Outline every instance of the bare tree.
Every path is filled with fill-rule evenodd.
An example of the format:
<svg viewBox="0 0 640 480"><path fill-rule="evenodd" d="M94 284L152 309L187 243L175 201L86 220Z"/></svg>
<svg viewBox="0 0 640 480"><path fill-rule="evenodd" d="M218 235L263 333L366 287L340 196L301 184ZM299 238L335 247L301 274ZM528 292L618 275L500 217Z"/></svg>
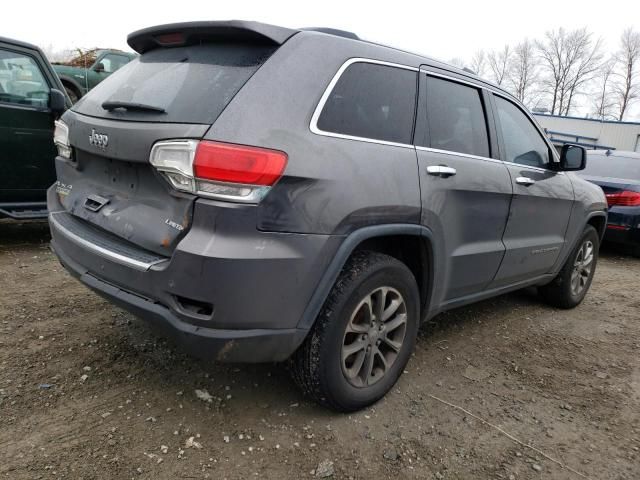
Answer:
<svg viewBox="0 0 640 480"><path fill-rule="evenodd" d="M480 49L475 52L471 58L470 67L479 77L484 77L486 73L487 63L487 57L484 50Z"/></svg>
<svg viewBox="0 0 640 480"><path fill-rule="evenodd" d="M602 40L598 39L592 43L591 34L585 31L577 34L574 38L577 55L576 67L569 79L566 97L565 107L563 115L569 115L572 106L576 96L584 92L583 88L597 75L600 69L603 56L602 51Z"/></svg>
<svg viewBox="0 0 640 480"><path fill-rule="evenodd" d="M640 97L640 33L628 28L623 33L621 37L621 46L616 56L618 64L618 68L616 72L618 79L615 86L614 91L617 98L618 114L618 120L622 121L630 106Z"/></svg>
<svg viewBox="0 0 640 480"><path fill-rule="evenodd" d="M533 43L525 38L523 41L515 46L507 74L509 86L513 93L520 101L526 105L532 104L530 96L532 88L537 81L538 73L538 60L536 56L535 47Z"/></svg>
<svg viewBox="0 0 640 480"><path fill-rule="evenodd" d="M506 80L510 64L511 52L509 45L505 45L503 49L499 51L492 51L488 53L487 60L488 66L493 80L497 85L501 85Z"/></svg>
<svg viewBox="0 0 640 480"><path fill-rule="evenodd" d="M592 113L594 117L602 120L614 118L613 111L616 104L611 92L612 86L612 80L616 63L615 57L611 57L602 63L598 74L595 79L597 89L593 93L593 108Z"/></svg>
<svg viewBox="0 0 640 480"><path fill-rule="evenodd" d="M600 38L594 41L590 32L585 28L578 29L568 32L562 28L546 32L544 40L535 42L541 59L541 65L546 74L543 84L551 98L551 113L565 115L569 114L577 95L581 93L585 84L594 78L602 58L601 48L602 44Z"/></svg>

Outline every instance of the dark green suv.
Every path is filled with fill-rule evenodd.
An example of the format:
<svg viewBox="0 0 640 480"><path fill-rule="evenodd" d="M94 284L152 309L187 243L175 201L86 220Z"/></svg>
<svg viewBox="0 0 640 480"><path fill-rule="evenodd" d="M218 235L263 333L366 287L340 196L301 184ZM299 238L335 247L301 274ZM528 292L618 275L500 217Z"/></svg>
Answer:
<svg viewBox="0 0 640 480"><path fill-rule="evenodd" d="M66 64L54 63L53 67L56 72L73 104L90 90L113 73L131 61L136 56L135 54L111 49L94 49L79 55Z"/></svg>
<svg viewBox="0 0 640 480"><path fill-rule="evenodd" d="M37 47L23 42L0 37L0 169L4 172L0 176L0 218L46 218L46 189L55 182L54 160L56 153L53 141L54 120L71 104L64 92L64 88L42 51Z"/></svg>

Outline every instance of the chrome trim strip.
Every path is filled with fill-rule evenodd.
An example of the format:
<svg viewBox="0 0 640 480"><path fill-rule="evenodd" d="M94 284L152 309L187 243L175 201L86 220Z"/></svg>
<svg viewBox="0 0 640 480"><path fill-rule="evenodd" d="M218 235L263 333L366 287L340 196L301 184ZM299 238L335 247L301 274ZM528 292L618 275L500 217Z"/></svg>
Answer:
<svg viewBox="0 0 640 480"><path fill-rule="evenodd" d="M516 166L522 168L538 171L546 173L552 173L558 175L563 175L566 173L562 171L557 171L540 167L531 166L523 164L519 164L514 162L511 162L503 161L504 164L508 166Z"/></svg>
<svg viewBox="0 0 640 480"><path fill-rule="evenodd" d="M493 92L498 93L499 91L487 85L480 83L476 83L449 75L431 71L426 67L422 66L419 71L426 74L430 76L439 77L449 80L468 85L473 87L477 89L484 89L489 90Z"/></svg>
<svg viewBox="0 0 640 480"><path fill-rule="evenodd" d="M56 212L52 212L49 216L50 225L54 227L56 231L71 241L103 257L125 266L131 267L141 271L148 271L151 267L169 260L163 259L152 262L142 262L112 251L100 246L94 244L71 232L63 227L55 218Z"/></svg>
<svg viewBox="0 0 640 480"><path fill-rule="evenodd" d="M499 159L495 159L488 157L480 156L453 151L437 149L435 148L419 146L415 146L416 150L437 153L447 155L451 155L461 157L476 159L486 161L501 163L507 163Z"/></svg>
<svg viewBox="0 0 640 480"><path fill-rule="evenodd" d="M560 172L548 169L510 162L497 159L452 151L442 150L428 147L416 146L416 150L454 156L474 159L484 161L498 163L508 166L513 166L548 173L554 173L560 175L564 175L564 172Z"/></svg>
<svg viewBox="0 0 640 480"><path fill-rule="evenodd" d="M418 68L400 64L358 57L347 59L338 70L321 96L320 100L315 109L310 122L310 131L315 134L324 136L364 142L406 148L414 148L414 145L410 144L399 143L348 135L325 131L320 129L317 124L320 115L332 91L342 75L348 67L355 63L367 63L388 66L418 72Z"/></svg>

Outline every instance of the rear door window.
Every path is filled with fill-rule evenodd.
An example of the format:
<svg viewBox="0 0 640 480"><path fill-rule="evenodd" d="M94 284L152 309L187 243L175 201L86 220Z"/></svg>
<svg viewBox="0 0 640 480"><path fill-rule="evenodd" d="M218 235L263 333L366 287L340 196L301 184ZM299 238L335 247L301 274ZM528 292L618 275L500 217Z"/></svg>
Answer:
<svg viewBox="0 0 640 480"><path fill-rule="evenodd" d="M212 124L239 90L276 49L271 46L221 43L217 44L204 44L152 50L133 60L108 77L72 108L80 114L133 121L149 121L156 122ZM166 113L116 109L109 112L101 107L105 101L145 105L162 109Z"/></svg>
<svg viewBox="0 0 640 480"><path fill-rule="evenodd" d="M417 72L411 70L385 65L359 62L351 65L343 72L329 96L317 121L317 126L319 130L350 136L406 144L411 144L416 100Z"/></svg>
<svg viewBox="0 0 640 480"><path fill-rule="evenodd" d="M431 148L485 157L490 156L486 119L481 98L481 91L473 87L435 77L429 76L427 86L427 115Z"/></svg>

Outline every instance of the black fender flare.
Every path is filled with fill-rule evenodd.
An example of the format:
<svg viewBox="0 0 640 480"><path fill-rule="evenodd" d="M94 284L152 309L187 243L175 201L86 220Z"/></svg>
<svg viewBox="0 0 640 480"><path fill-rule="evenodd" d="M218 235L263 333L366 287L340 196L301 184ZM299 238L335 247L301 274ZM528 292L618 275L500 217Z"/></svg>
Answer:
<svg viewBox="0 0 640 480"><path fill-rule="evenodd" d="M606 229L607 216L608 216L607 212L602 210L593 210L587 214L582 225L580 232L572 242L570 248L567 248L556 261L552 270L552 278L548 281L552 281L565 264L567 260L576 247L581 237L581 233L589 223L592 218L603 217L604 219L605 226L600 236L600 242L602 242Z"/></svg>
<svg viewBox="0 0 640 480"><path fill-rule="evenodd" d="M605 211L599 210L595 210L597 211L593 211L588 214L584 225L583 228L588 224L592 218L600 217L604 217L604 227L601 233L600 234L600 241L601 243L603 239L606 231L606 226L608 217L608 213Z"/></svg>
<svg viewBox="0 0 640 480"><path fill-rule="evenodd" d="M429 263L430 267L427 299L431 298L433 292L434 278L437 278L436 265L434 261L433 234L427 227L415 224L386 224L364 227L356 230L348 235L343 241L321 278L298 324L297 328L305 330L311 329L344 265L355 249L364 241L372 238L396 235L412 235L423 238L429 244Z"/></svg>

